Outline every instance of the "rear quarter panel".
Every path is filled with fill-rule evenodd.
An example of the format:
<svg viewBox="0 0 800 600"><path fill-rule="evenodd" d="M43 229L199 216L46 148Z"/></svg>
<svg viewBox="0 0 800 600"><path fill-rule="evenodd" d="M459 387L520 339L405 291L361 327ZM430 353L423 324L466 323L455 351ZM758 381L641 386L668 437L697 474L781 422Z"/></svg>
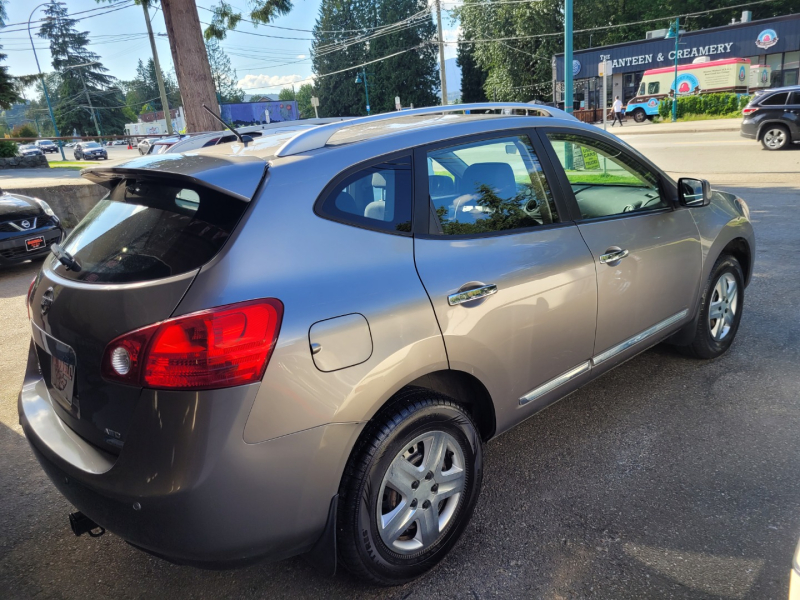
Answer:
<svg viewBox="0 0 800 600"><path fill-rule="evenodd" d="M413 262L413 238L363 229L323 219L313 212L314 203L326 184L341 171L374 154L360 156L352 151L326 150L324 160L313 160L313 153L280 160L280 166L272 170L243 225L216 260L203 268L175 314L180 314L254 298L275 297L284 303L284 315L278 342L253 405L244 433L245 442L256 443L328 423L361 422L369 419L387 399L407 383L428 372L447 368L447 360L438 324ZM309 329L313 323L347 314L362 314L368 322L373 344L372 355L363 363L325 373L316 367L310 350Z"/></svg>

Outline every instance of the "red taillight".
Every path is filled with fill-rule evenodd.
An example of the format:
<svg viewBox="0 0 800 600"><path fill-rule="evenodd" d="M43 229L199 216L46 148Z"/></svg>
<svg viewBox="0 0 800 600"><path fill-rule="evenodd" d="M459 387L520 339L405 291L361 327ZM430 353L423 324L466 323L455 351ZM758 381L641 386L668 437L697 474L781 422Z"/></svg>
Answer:
<svg viewBox="0 0 800 600"><path fill-rule="evenodd" d="M36 277L34 277L31 282L28 289L26 297L26 307L29 321L31 318L30 307L31 295L36 281Z"/></svg>
<svg viewBox="0 0 800 600"><path fill-rule="evenodd" d="M114 340L106 347L101 367L104 378L122 383L152 388L198 390L230 387L261 381L279 333L283 309L282 303L275 299L263 299L219 307L175 318L125 334Z"/></svg>
<svg viewBox="0 0 800 600"><path fill-rule="evenodd" d="M755 107L747 107L742 110L742 115L747 116L757 111L759 109Z"/></svg>

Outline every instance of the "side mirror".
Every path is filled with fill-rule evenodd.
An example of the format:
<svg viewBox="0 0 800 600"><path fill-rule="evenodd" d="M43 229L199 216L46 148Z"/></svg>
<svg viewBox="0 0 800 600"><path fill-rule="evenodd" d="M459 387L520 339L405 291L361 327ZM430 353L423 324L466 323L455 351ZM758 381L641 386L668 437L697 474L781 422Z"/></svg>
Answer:
<svg viewBox="0 0 800 600"><path fill-rule="evenodd" d="M678 187L679 201L681 205L689 207L698 207L710 205L711 195L711 189L710 184L707 180L690 178L680 178L678 181Z"/></svg>

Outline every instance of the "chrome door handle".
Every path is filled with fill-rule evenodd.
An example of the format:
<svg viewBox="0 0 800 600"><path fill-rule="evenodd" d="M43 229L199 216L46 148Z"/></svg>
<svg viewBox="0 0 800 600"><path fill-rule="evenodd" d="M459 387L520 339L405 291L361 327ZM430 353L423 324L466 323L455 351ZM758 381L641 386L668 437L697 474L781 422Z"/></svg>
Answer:
<svg viewBox="0 0 800 600"><path fill-rule="evenodd" d="M460 291L457 292L448 296L448 304L453 306L477 300L496 293L497 291L497 286L493 284L486 285L471 289Z"/></svg>
<svg viewBox="0 0 800 600"><path fill-rule="evenodd" d="M599 259L602 264L608 264L615 263L628 256L629 252L627 249L609 248L606 253L602 254Z"/></svg>

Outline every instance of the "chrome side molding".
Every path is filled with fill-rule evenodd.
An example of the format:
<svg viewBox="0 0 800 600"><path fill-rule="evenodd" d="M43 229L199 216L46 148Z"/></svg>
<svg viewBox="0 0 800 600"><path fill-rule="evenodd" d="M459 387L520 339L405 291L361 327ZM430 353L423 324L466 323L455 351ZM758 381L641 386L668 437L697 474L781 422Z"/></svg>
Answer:
<svg viewBox="0 0 800 600"><path fill-rule="evenodd" d="M688 309L685 309L680 312L658 323L636 335L605 351L593 357L592 362L595 366L604 362L661 331L684 318L688 313Z"/></svg>
<svg viewBox="0 0 800 600"><path fill-rule="evenodd" d="M532 401L552 391L571 380L591 370L591 361L587 361L552 379L524 395L519 400L519 405L523 406Z"/></svg>

